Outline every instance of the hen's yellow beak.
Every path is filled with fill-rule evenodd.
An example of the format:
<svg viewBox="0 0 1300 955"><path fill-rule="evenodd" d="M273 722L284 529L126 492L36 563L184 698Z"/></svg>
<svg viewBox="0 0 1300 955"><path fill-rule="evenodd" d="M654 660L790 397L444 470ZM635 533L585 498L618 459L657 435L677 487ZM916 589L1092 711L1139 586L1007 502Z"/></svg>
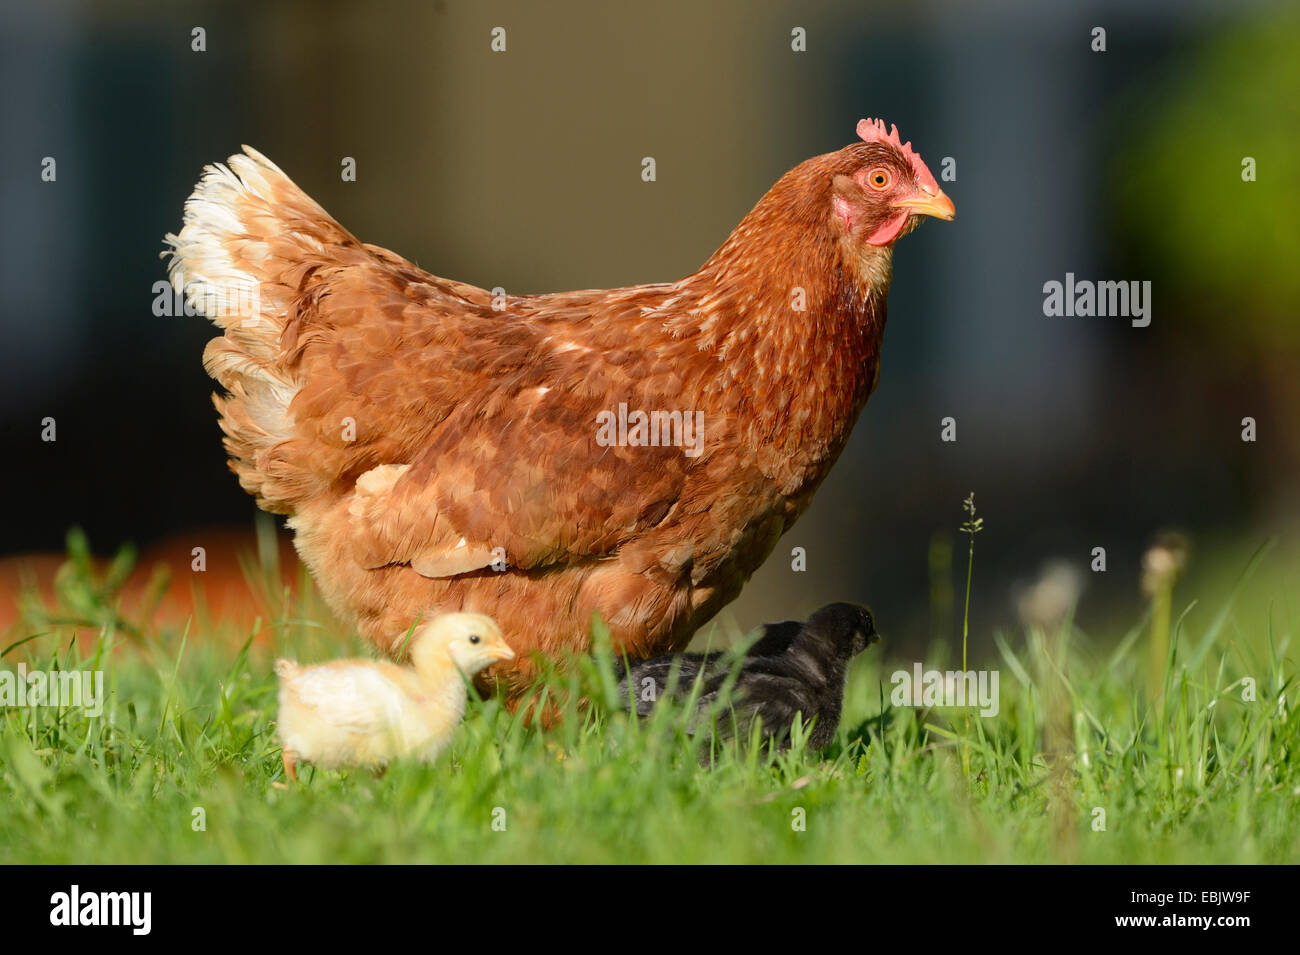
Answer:
<svg viewBox="0 0 1300 955"><path fill-rule="evenodd" d="M940 189L936 194L930 194L925 191L894 202L893 206L905 209L914 214L927 215L946 220L951 220L955 218L955 205Z"/></svg>

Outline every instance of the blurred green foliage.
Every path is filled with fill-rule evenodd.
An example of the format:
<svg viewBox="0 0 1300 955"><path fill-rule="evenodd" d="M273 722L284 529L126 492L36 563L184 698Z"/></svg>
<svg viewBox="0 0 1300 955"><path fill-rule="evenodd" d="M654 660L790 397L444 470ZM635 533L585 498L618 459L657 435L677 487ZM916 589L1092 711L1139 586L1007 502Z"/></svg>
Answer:
<svg viewBox="0 0 1300 955"><path fill-rule="evenodd" d="M1138 101L1122 112L1129 126L1120 133L1109 178L1121 243L1132 243L1131 254L1167 292L1161 296L1184 317L1211 325L1227 344L1300 346L1300 140L1300 12L1290 8L1234 27L1161 71L1160 78L1134 95ZM1243 181L1243 162L1249 156L1256 161L1256 182Z"/></svg>

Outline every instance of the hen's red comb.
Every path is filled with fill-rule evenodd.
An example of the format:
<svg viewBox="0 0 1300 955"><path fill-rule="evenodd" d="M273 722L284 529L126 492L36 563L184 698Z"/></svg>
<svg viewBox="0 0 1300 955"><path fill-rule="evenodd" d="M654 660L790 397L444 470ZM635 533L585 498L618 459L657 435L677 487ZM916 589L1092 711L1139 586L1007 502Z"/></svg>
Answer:
<svg viewBox="0 0 1300 955"><path fill-rule="evenodd" d="M861 119L857 126L857 133L862 140L868 143L880 143L891 146L900 152L911 164L915 178L919 184L935 191L939 190L937 182L924 162L911 148L911 143L902 143L895 124L887 131L884 121L876 119Z"/></svg>

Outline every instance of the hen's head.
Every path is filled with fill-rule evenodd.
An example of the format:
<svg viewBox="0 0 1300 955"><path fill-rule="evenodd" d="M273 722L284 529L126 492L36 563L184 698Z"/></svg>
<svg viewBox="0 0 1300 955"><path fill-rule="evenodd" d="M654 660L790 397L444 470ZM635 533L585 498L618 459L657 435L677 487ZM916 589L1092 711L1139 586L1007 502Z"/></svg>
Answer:
<svg viewBox="0 0 1300 955"><path fill-rule="evenodd" d="M901 143L896 126L887 131L883 121L862 119L856 130L862 141L840 150L847 171L834 175L832 182L833 217L841 234L871 246L889 246L901 235L916 227L924 215L950 220L956 215L953 203L942 191L925 163L911 148L911 143Z"/></svg>

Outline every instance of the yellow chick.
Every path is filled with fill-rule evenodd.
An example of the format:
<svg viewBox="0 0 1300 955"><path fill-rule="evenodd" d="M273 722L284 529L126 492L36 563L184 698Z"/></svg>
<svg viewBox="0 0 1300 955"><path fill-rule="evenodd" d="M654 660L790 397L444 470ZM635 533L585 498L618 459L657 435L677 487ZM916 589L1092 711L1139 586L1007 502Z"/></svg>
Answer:
<svg viewBox="0 0 1300 955"><path fill-rule="evenodd" d="M467 680L492 663L516 657L491 617L470 613L451 613L435 617L415 630L409 647L410 668L380 661L340 660L308 667L283 658L274 665L280 680L278 729L287 779L297 781L296 767L299 760L328 768L359 766L379 769L400 756L432 761L447 744L463 717L467 702Z"/></svg>

